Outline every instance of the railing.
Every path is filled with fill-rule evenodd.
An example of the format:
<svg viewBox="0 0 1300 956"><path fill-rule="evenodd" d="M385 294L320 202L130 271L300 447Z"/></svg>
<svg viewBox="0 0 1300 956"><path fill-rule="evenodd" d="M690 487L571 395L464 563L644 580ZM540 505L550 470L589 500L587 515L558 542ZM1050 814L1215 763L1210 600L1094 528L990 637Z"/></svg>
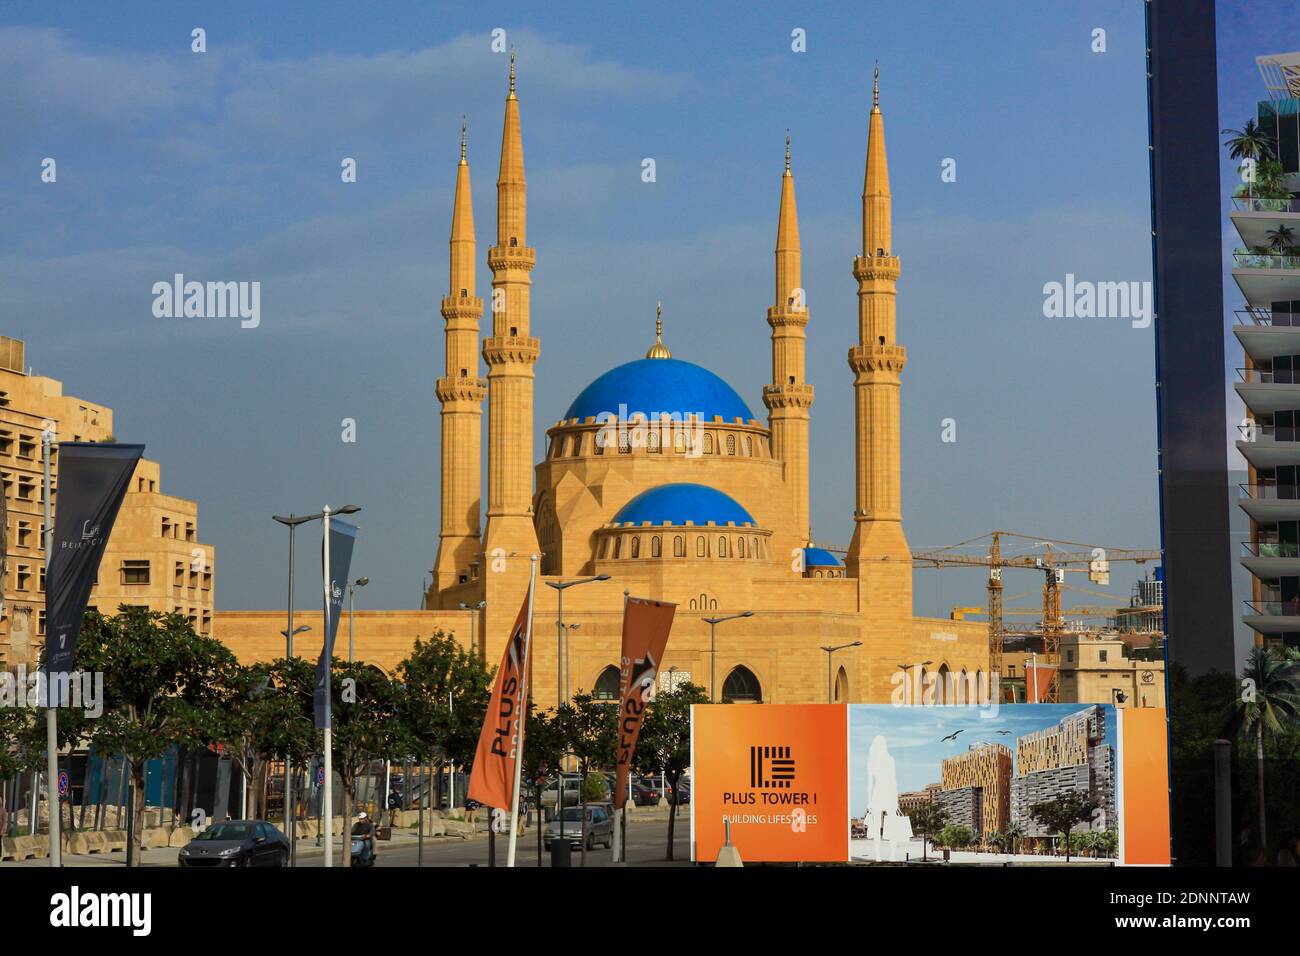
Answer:
<svg viewBox="0 0 1300 956"><path fill-rule="evenodd" d="M1288 484L1283 485L1267 484L1240 484L1241 497L1257 500L1300 500L1300 486Z"/></svg>
<svg viewBox="0 0 1300 956"><path fill-rule="evenodd" d="M1256 212L1281 212L1285 213L1300 212L1300 200L1290 199L1276 199L1252 197L1234 197L1232 201L1235 209L1239 211Z"/></svg>
<svg viewBox="0 0 1300 956"><path fill-rule="evenodd" d="M1234 253L1233 258L1236 266L1242 268L1267 269L1279 269L1283 270L1300 269L1300 256L1275 254L1239 253Z"/></svg>
<svg viewBox="0 0 1300 956"><path fill-rule="evenodd" d="M1263 558L1291 558L1300 557L1300 542L1261 541L1257 543L1247 542L1242 542L1243 549L1251 556Z"/></svg>
<svg viewBox="0 0 1300 956"><path fill-rule="evenodd" d="M1287 601L1274 600L1260 601L1243 601L1249 615L1273 617L1290 616L1300 617L1300 598L1294 598Z"/></svg>
<svg viewBox="0 0 1300 956"><path fill-rule="evenodd" d="M1282 369L1278 370L1254 368L1239 368L1235 370L1239 379L1244 383L1251 384L1300 384L1300 370Z"/></svg>
<svg viewBox="0 0 1300 956"><path fill-rule="evenodd" d="M1300 328L1300 313L1277 313L1262 309L1243 309L1234 311L1234 315L1238 317L1237 325L1248 325L1278 327L1293 327Z"/></svg>

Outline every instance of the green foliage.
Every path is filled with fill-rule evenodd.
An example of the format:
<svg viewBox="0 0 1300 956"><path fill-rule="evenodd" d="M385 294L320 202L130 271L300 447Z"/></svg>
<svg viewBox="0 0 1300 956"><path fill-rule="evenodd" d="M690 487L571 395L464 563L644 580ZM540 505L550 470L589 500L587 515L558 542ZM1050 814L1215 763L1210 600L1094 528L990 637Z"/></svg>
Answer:
<svg viewBox="0 0 1300 956"><path fill-rule="evenodd" d="M955 849L961 849L972 845L975 841L975 835L971 829L964 825L948 825L941 830L936 841L939 845Z"/></svg>
<svg viewBox="0 0 1300 956"><path fill-rule="evenodd" d="M44 768L45 731L43 721L38 720L39 709L25 707L0 707L0 780L4 780L15 774ZM17 693L25 694L25 688L18 688Z"/></svg>
<svg viewBox="0 0 1300 956"><path fill-rule="evenodd" d="M608 798L606 781L602 773L595 772L587 774L583 781L581 793L584 803L602 800Z"/></svg>
<svg viewBox="0 0 1300 956"><path fill-rule="evenodd" d="M452 637L439 630L427 640L417 639L411 653L396 667L396 678L402 688L401 717L405 754L426 760L441 757L460 767L472 764L491 692L491 675L478 656L465 649Z"/></svg>

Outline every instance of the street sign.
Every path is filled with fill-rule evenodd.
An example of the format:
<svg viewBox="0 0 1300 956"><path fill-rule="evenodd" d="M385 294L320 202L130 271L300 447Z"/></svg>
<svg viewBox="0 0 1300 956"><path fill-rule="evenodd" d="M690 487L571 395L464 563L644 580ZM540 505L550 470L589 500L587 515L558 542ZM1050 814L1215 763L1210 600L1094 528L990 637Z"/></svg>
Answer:
<svg viewBox="0 0 1300 956"><path fill-rule="evenodd" d="M323 786L325 779L325 773L324 766L318 766L317 775L317 786Z"/></svg>
<svg viewBox="0 0 1300 956"><path fill-rule="evenodd" d="M61 797L67 797L70 790L70 781L67 771L60 771L57 778L58 792Z"/></svg>

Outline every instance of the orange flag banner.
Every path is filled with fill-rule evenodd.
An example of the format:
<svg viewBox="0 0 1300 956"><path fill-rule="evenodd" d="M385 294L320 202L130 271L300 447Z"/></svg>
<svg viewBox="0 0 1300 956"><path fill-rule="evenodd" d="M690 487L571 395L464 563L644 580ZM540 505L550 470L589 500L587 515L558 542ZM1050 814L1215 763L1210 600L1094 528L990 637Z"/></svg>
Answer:
<svg viewBox="0 0 1300 956"><path fill-rule="evenodd" d="M507 642L485 718L472 768L467 795L488 808L511 808L516 766L521 747L527 689L528 657L530 650L530 592L525 597Z"/></svg>
<svg viewBox="0 0 1300 956"><path fill-rule="evenodd" d="M614 808L622 809L626 804L628 777L647 706L653 696L658 673L672 625L676 604L646 599L628 597L625 602L622 636L620 691Z"/></svg>

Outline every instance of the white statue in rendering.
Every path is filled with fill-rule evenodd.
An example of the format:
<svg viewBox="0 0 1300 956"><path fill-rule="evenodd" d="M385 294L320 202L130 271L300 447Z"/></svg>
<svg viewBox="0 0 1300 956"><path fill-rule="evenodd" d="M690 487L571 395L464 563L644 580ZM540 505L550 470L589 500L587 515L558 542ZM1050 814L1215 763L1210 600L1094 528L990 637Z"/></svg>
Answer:
<svg viewBox="0 0 1300 956"><path fill-rule="evenodd" d="M910 820L899 813L897 776L894 758L889 754L885 738L879 734L872 740L867 763L867 784L868 806L865 820L869 835L874 844L876 862L882 861L885 841L889 843L889 860L896 860L898 848L912 839Z"/></svg>

